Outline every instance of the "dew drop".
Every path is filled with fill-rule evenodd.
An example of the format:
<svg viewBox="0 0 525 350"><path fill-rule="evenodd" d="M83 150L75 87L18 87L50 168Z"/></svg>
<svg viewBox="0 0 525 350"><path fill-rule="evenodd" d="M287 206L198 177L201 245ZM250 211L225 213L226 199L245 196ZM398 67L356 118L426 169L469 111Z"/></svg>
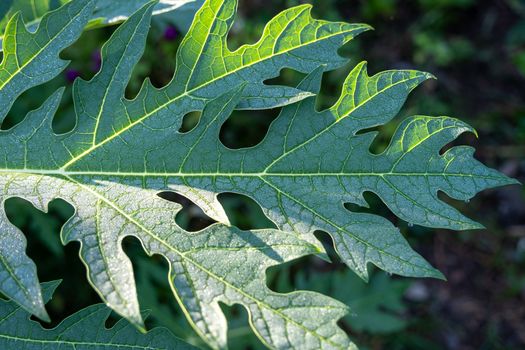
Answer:
<svg viewBox="0 0 525 350"><path fill-rule="evenodd" d="M415 225L412 223L408 223L409 228L410 227L413 227Z"/></svg>
<svg viewBox="0 0 525 350"><path fill-rule="evenodd" d="M470 199L465 199L465 203L468 203L466 204L470 203Z"/></svg>

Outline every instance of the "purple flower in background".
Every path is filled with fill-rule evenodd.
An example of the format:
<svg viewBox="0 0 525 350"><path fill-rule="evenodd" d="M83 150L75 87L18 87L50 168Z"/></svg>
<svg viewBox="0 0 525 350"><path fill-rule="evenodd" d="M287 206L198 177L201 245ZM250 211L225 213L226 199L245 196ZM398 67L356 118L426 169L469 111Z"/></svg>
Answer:
<svg viewBox="0 0 525 350"><path fill-rule="evenodd" d="M72 69L68 69L67 71L66 69L65 75L68 82L72 83L76 78L80 76L80 72L78 70Z"/></svg>
<svg viewBox="0 0 525 350"><path fill-rule="evenodd" d="M100 70L102 63L102 59L100 50L97 50L93 52L91 56L92 60L92 70L93 72L97 72Z"/></svg>
<svg viewBox="0 0 525 350"><path fill-rule="evenodd" d="M168 41L172 41L176 39L178 35L177 29L172 25L168 25L165 30L163 35L164 39Z"/></svg>

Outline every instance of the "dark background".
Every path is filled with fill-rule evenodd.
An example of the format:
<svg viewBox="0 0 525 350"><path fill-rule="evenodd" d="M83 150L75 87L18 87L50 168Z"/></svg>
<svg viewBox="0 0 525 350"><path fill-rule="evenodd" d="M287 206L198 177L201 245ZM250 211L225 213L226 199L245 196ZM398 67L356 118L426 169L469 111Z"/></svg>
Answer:
<svg viewBox="0 0 525 350"><path fill-rule="evenodd" d="M468 203L452 202L454 206L486 226L486 231L458 232L411 227L399 220L374 196L368 196L373 212L386 216L399 226L415 249L446 275L448 282L401 278L374 270L370 284L364 283L340 263L328 264L311 256L268 271L269 285L275 290L284 292L296 289L308 289L323 292L349 304L354 313L340 322L357 344L366 349L525 349L525 193L522 187L514 186L484 192ZM393 131L402 118L414 114L455 116L468 122L479 131L479 140L472 135L463 135L457 142L477 147L476 158L525 183L525 0L478 1L474 0L346 0L313 0L315 18L369 23L376 31L364 33L341 50L353 61L346 67L325 75L319 108L329 107L338 97L342 81L353 66L362 60L368 60L370 75L385 69L410 68L428 71L436 75L439 80L427 82L412 94L398 118L381 128L374 147L380 150L386 146ZM73 212L68 203L53 201L49 214L40 213L23 200L10 199L7 205L9 217L29 238L28 254L36 261L41 281L64 279L49 307L55 325L66 316L86 306L101 301L86 281L84 267L78 257L78 243L62 247L59 240L59 228ZM130 239L124 242L126 250L134 262L141 306L150 310L149 326L165 325L178 336L198 345L203 345L186 322L172 295L167 282L167 266L161 257L148 258L136 240ZM90 78L100 66L99 48L115 28L87 31L77 43L61 55L72 60L69 69L60 77L42 87L32 89L19 99L2 128L8 128L30 109L35 108L58 86L67 84L69 95L74 77ZM154 18L145 55L136 69L127 95L132 98L147 75L159 86L166 84L173 74L175 53L184 31L172 25L173 17ZM285 0L241 0L239 17L230 35L230 48L257 40L266 22L281 10L307 1ZM259 143L279 110L261 112L235 112L222 129L221 140L230 147L248 147ZM242 196L223 194L220 198L235 224L245 229L267 227L269 223L254 202ZM248 328L247 316L241 307L223 308L229 316L231 349L259 349L261 345ZM183 203L184 209L177 217L178 224L190 230L198 230L210 223L200 210L179 195L163 194L166 198ZM71 100L67 94L61 112L55 121L56 130L66 130L73 125ZM285 69L273 83L297 84L302 75ZM184 119L188 130L198 116L191 115ZM326 234L318 233L323 242L331 243Z"/></svg>

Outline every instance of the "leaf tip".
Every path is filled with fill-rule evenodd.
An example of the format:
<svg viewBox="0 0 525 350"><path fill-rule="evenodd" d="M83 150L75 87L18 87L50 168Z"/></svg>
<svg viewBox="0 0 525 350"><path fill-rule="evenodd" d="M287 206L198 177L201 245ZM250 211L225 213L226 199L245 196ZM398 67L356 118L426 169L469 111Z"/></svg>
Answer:
<svg viewBox="0 0 525 350"><path fill-rule="evenodd" d="M437 269L433 268L432 271L428 277L432 278L446 282L448 281L446 277L442 272Z"/></svg>
<svg viewBox="0 0 525 350"><path fill-rule="evenodd" d="M353 39L357 36L365 32L374 30L375 29L371 26L367 24L363 23L356 23L352 24L348 23L343 23L344 28L343 26L345 33L346 31L346 36L344 42L345 43L346 43Z"/></svg>
<svg viewBox="0 0 525 350"><path fill-rule="evenodd" d="M126 317L126 318L139 332L143 334L147 333L147 330L143 319L141 315L139 314L138 316Z"/></svg>
<svg viewBox="0 0 525 350"><path fill-rule="evenodd" d="M313 5L311 4L303 4L296 7L299 9L304 9L308 11L311 11L313 9Z"/></svg>
<svg viewBox="0 0 525 350"><path fill-rule="evenodd" d="M369 274L367 266L367 264L365 264L364 268L360 269L362 268L356 269L358 268L352 268L352 269L358 276L360 278L366 283L369 283Z"/></svg>
<svg viewBox="0 0 525 350"><path fill-rule="evenodd" d="M146 3L144 7L150 9L148 8L152 7L156 6L159 2L159 0L150 0L150 1Z"/></svg>
<svg viewBox="0 0 525 350"><path fill-rule="evenodd" d="M368 31L374 31L375 29L374 27L368 24L364 23L359 23L355 25L357 28L357 30L361 30L358 32L360 33Z"/></svg>
<svg viewBox="0 0 525 350"><path fill-rule="evenodd" d="M40 309L42 310L38 310L38 312L35 312L34 315L35 316L41 320L47 323L50 323L51 321L51 319L49 315L45 309L45 308Z"/></svg>
<svg viewBox="0 0 525 350"><path fill-rule="evenodd" d="M523 186L523 183L517 179L511 178L510 177L506 180L508 180L506 185L518 185Z"/></svg>
<svg viewBox="0 0 525 350"><path fill-rule="evenodd" d="M364 60L360 62L359 62L354 69L354 70L361 71L359 70L364 70L367 74L368 75L367 71L368 65L368 61Z"/></svg>
<svg viewBox="0 0 525 350"><path fill-rule="evenodd" d="M471 221L473 222L467 224L465 228L465 229L470 230L482 230L487 228L482 224L474 221Z"/></svg>
<svg viewBox="0 0 525 350"><path fill-rule="evenodd" d="M438 78L433 74L429 72L421 72L422 74L425 78L426 79L438 80Z"/></svg>
<svg viewBox="0 0 525 350"><path fill-rule="evenodd" d="M470 130L472 133L477 138L475 139L479 139L479 135L476 129L472 128L470 128Z"/></svg>
<svg viewBox="0 0 525 350"><path fill-rule="evenodd" d="M138 331L142 334L146 334L147 332L147 330L144 324L140 325L138 325L134 324Z"/></svg>

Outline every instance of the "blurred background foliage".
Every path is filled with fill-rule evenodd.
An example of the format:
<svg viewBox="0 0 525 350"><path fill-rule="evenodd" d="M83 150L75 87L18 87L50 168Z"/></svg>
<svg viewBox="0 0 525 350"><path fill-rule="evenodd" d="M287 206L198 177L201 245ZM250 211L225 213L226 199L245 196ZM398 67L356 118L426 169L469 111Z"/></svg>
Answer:
<svg viewBox="0 0 525 350"><path fill-rule="evenodd" d="M472 135L464 135L455 143L467 143L477 147L476 158L525 183L525 0L240 0L240 13L229 37L230 49L256 41L267 21L280 10L306 2L314 4L314 17L372 24L376 30L363 35L343 48L342 52L353 60L350 65L325 75L317 108L326 108L336 101L343 78L358 61L368 60L370 74L386 69L411 68L433 72L439 80L427 82L411 96L398 118L382 127L370 151L382 152L400 119L411 114L446 115L455 116L470 122L479 132L480 142ZM333 251L329 236L319 231L318 236L325 244L335 264L310 257L271 269L266 273L271 289L283 292L305 289L326 293L348 304L353 311L339 323L363 349L525 349L525 192L516 186L482 193L468 204L441 197L487 226L486 231L458 232L411 227L394 216L376 195L366 194L372 213L383 215L399 226L412 245L447 276L448 282L399 278L374 270L367 285L340 263ZM37 263L41 281L64 279L48 308L53 320L52 327L66 316L86 306L101 301L86 281L84 267L78 258L78 244L60 245L59 228L73 214L73 207L60 200L53 200L46 215L23 200L12 198L6 204L8 216L29 238L28 253ZM32 89L19 98L2 127L8 129L20 121L27 111L36 108L57 87L65 84L68 88L54 125L56 132L65 132L75 125L70 87L76 77L88 79L101 67L99 49L115 28L104 28L85 32L77 43L63 53L63 57L72 61L63 75L43 86ZM200 346L204 345L185 320L173 297L167 281L167 264L160 256L147 257L137 239L127 239L123 245L134 263L141 306L149 311L148 326L166 326L179 337ZM128 99L135 95L147 76L160 88L173 76L175 54L191 15L188 11L155 17L144 56L136 68L127 92ZM280 110L235 112L221 129L221 141L230 148L250 147L260 142ZM258 205L248 197L227 193L219 197L234 224L244 229L272 227ZM261 349L261 344L248 328L247 314L241 307L222 305L229 321L231 349ZM182 204L184 208L176 217L178 224L192 232L201 229L212 223L198 208L179 194L163 193L162 197ZM269 84L297 84L303 75L284 69L279 77L269 80ZM199 114L186 115L181 132L188 132L198 122Z"/></svg>

